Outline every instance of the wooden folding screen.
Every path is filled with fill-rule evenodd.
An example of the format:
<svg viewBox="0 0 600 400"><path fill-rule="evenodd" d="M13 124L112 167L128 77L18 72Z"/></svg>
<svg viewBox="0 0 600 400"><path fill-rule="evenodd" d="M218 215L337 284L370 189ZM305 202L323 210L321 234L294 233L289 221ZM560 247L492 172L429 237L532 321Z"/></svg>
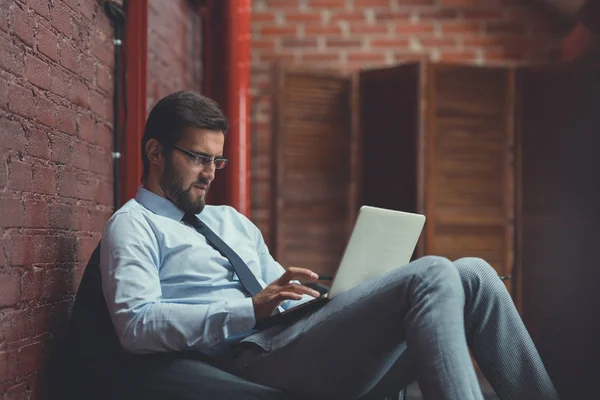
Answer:
<svg viewBox="0 0 600 400"><path fill-rule="evenodd" d="M274 101L275 131L273 135L273 166L271 234L271 250L283 265L307 267L324 274L332 274L337 267L347 239L350 226L349 214L352 158L350 153L352 136L350 126L350 78L335 74L275 68L275 97Z"/></svg>

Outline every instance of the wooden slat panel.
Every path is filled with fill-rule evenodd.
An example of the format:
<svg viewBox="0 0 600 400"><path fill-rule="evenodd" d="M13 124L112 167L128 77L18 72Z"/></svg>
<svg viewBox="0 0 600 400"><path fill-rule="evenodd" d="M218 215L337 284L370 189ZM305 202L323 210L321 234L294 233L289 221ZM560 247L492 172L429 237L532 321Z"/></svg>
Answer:
<svg viewBox="0 0 600 400"><path fill-rule="evenodd" d="M426 202L428 219L426 252L454 259L466 256L473 256L485 258L500 274L507 275L512 271L513 193L512 182L511 145L512 141L510 71L502 68L481 68L464 66L432 65L430 73L430 112L428 145Z"/></svg>
<svg viewBox="0 0 600 400"><path fill-rule="evenodd" d="M332 274L338 266L349 232L351 166L350 97L350 79L339 75L277 68L275 105L275 127L273 149L275 167L273 176L277 177L273 188L275 211L272 218L272 249L275 256L284 266L299 266L309 268L319 273Z"/></svg>

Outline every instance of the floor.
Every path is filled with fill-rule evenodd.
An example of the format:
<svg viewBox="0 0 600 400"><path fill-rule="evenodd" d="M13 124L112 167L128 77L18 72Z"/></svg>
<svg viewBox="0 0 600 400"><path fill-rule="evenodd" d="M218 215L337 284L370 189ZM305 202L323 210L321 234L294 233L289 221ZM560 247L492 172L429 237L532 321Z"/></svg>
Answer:
<svg viewBox="0 0 600 400"><path fill-rule="evenodd" d="M480 374L478 374L479 379L481 388L484 395L485 400L499 400L499 397L495 393L493 389L487 380ZM408 387L406 395L405 400L422 400L423 398L416 382Z"/></svg>

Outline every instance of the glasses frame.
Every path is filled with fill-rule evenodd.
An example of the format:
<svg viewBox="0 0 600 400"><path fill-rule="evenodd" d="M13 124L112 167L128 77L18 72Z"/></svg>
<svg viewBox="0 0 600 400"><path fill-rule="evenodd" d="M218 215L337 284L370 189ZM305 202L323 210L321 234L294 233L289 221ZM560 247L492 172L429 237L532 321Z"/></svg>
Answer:
<svg viewBox="0 0 600 400"><path fill-rule="evenodd" d="M194 160L194 164L198 166L207 167L212 163L215 165L215 169L219 170L224 168L227 166L228 160L223 157L215 157L213 158L207 155L197 153L187 150L176 145L173 145L173 147ZM223 166L219 168L216 162L218 161L222 161L224 162Z"/></svg>

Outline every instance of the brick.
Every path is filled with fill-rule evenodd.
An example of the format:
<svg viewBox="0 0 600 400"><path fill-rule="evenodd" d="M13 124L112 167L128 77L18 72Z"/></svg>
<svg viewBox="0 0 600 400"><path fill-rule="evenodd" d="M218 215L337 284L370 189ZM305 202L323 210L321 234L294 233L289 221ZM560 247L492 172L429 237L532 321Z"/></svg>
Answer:
<svg viewBox="0 0 600 400"><path fill-rule="evenodd" d="M78 178L78 196L82 199L92 201L96 201L97 196L99 193L99 180L96 178L87 177L80 174L77 178ZM94 228L94 226L92 219L92 224Z"/></svg>
<svg viewBox="0 0 600 400"><path fill-rule="evenodd" d="M20 301L20 279L19 275L13 272L1 271L0 274L0 307L12 306L16 304Z"/></svg>
<svg viewBox="0 0 600 400"><path fill-rule="evenodd" d="M442 4L445 6L473 6L478 4L480 0L442 0Z"/></svg>
<svg viewBox="0 0 600 400"><path fill-rule="evenodd" d="M256 23L267 22L274 22L275 20L275 13L273 12L252 12L251 14L251 18L252 24Z"/></svg>
<svg viewBox="0 0 600 400"><path fill-rule="evenodd" d="M68 292L69 288L69 284L68 273L63 269L55 268L45 270L44 279L43 293L43 297L47 299L54 300L58 299L62 297Z"/></svg>
<svg viewBox="0 0 600 400"><path fill-rule="evenodd" d="M98 183L98 193L96 199L97 203L113 207L113 195L112 174L107 182L103 180ZM111 170L112 173L112 167Z"/></svg>
<svg viewBox="0 0 600 400"><path fill-rule="evenodd" d="M355 8L361 8L368 7L370 8L375 7L380 8L384 7L387 8L391 7L391 4L392 0L355 0L354 5Z"/></svg>
<svg viewBox="0 0 600 400"><path fill-rule="evenodd" d="M301 57L303 61L313 63L318 63L322 62L327 63L334 63L340 61L340 55L333 53L303 53Z"/></svg>
<svg viewBox="0 0 600 400"><path fill-rule="evenodd" d="M4 191L6 187L7 181L7 167L6 160L4 156L3 156L1 157L0 158L0 191ZM3 255L2 251L0 246L0 260L1 262ZM2 261L0 265L3 265Z"/></svg>
<svg viewBox="0 0 600 400"><path fill-rule="evenodd" d="M442 23L442 33L475 33L481 31L481 25L477 23L469 22L446 22Z"/></svg>
<svg viewBox="0 0 600 400"><path fill-rule="evenodd" d="M28 0L28 4L30 8L31 8L40 15L48 19L50 18L50 2L47 0Z"/></svg>
<svg viewBox="0 0 600 400"><path fill-rule="evenodd" d="M20 340L26 338L30 335L30 325L29 310L13 310L11 311L5 311L0 314L0 342L11 342Z"/></svg>
<svg viewBox="0 0 600 400"><path fill-rule="evenodd" d="M5 78L0 77L0 109L3 109L8 110L8 83Z"/></svg>
<svg viewBox="0 0 600 400"><path fill-rule="evenodd" d="M55 235L15 235L10 237L11 255L10 261L12 265L44 264L62 262L75 262L75 238L68 236Z"/></svg>
<svg viewBox="0 0 600 400"><path fill-rule="evenodd" d="M63 5L59 3L55 3L55 5L52 9L52 16L51 23L53 27L63 34L67 38L71 36L71 16L68 10Z"/></svg>
<svg viewBox="0 0 600 400"><path fill-rule="evenodd" d="M323 26L319 25L307 25L305 28L305 33L307 36L316 35L341 35L342 33L340 26L334 25Z"/></svg>
<svg viewBox="0 0 600 400"><path fill-rule="evenodd" d="M6 1L2 1L1 3L0 1L0 30L4 31L4 32L8 33L9 29L9 5L10 3Z"/></svg>
<svg viewBox="0 0 600 400"><path fill-rule="evenodd" d="M260 34L264 36L273 36L277 37L285 35L289 35L294 36L297 34L297 28L294 26L269 26L260 29Z"/></svg>
<svg viewBox="0 0 600 400"><path fill-rule="evenodd" d="M95 148L90 148L90 165L92 171L105 176L110 176L112 171L112 159L111 154L102 150Z"/></svg>
<svg viewBox="0 0 600 400"><path fill-rule="evenodd" d="M356 61L360 62L377 63L381 63L385 62L385 54L381 53L372 53L359 52L355 53L348 53L348 61L351 62L356 62Z"/></svg>
<svg viewBox="0 0 600 400"><path fill-rule="evenodd" d="M446 38L420 38L419 41L423 47L451 47L456 46L458 45L458 41L456 39Z"/></svg>
<svg viewBox="0 0 600 400"><path fill-rule="evenodd" d="M401 21L407 24L411 17L411 13L407 11L383 10L375 10L375 17L376 21L380 22L393 21Z"/></svg>
<svg viewBox="0 0 600 400"><path fill-rule="evenodd" d="M34 335L38 335L51 332L59 333L63 331L68 322L70 306L68 302L61 302L51 305L47 305L34 308L32 312L32 330ZM68 275L67 271L60 271L61 275Z"/></svg>
<svg viewBox="0 0 600 400"><path fill-rule="evenodd" d="M346 0L310 0L308 4L309 7L314 8L334 9L337 8L345 8L346 4Z"/></svg>
<svg viewBox="0 0 600 400"><path fill-rule="evenodd" d="M18 352L18 365L19 373L23 375L29 374L34 372L40 369L42 361L43 351L41 342L37 342L20 348Z"/></svg>
<svg viewBox="0 0 600 400"><path fill-rule="evenodd" d="M0 382L10 381L16 378L19 374L17 366L17 349L13 349L6 351L0 351Z"/></svg>
<svg viewBox="0 0 600 400"><path fill-rule="evenodd" d="M89 210L87 206L81 206L71 205L71 210L76 214L74 219L75 223L75 230L79 231L86 232L91 230L91 222ZM112 190L109 191L112 192Z"/></svg>
<svg viewBox="0 0 600 400"><path fill-rule="evenodd" d="M326 45L327 47L336 48L340 48L361 47L362 45L362 40L360 39L355 39L333 38L327 38L326 41Z"/></svg>
<svg viewBox="0 0 600 400"><path fill-rule="evenodd" d="M33 100L34 99L32 91L16 85L9 85L8 94L9 106L9 110L21 116L28 118L35 118L35 108Z"/></svg>
<svg viewBox="0 0 600 400"><path fill-rule="evenodd" d="M91 33L95 27L89 22L82 18L72 19L72 31L71 36L73 41L77 48L81 49L85 47L89 41Z"/></svg>
<svg viewBox="0 0 600 400"><path fill-rule="evenodd" d="M74 73L78 73L78 53L76 49L67 41L63 40L60 46L60 64L67 69Z"/></svg>
<svg viewBox="0 0 600 400"><path fill-rule="evenodd" d="M13 160L9 166L9 177L10 183L9 187L14 190L21 191L30 191L33 183L33 172L32 165L24 162Z"/></svg>
<svg viewBox="0 0 600 400"><path fill-rule="evenodd" d="M93 119L88 115L79 114L77 117L77 132L79 137L87 141L91 141L90 138L95 138L95 127L96 125Z"/></svg>
<svg viewBox="0 0 600 400"><path fill-rule="evenodd" d="M29 46L33 46L34 42L34 24L33 17L25 11L17 7L12 7L12 18L13 30L17 37L19 37L23 42Z"/></svg>
<svg viewBox="0 0 600 400"><path fill-rule="evenodd" d="M5 118L0 118L0 147L2 147L18 151L23 151L25 148L25 135L21 125L16 121L12 121Z"/></svg>
<svg viewBox="0 0 600 400"><path fill-rule="evenodd" d="M55 94L61 97L66 98L70 95L70 77L68 72L64 69L58 66L53 66L50 79L50 91Z"/></svg>
<svg viewBox="0 0 600 400"><path fill-rule="evenodd" d="M0 54L3 54L0 58L0 67L18 76L24 76L24 54L22 49L12 43L4 37L0 35Z"/></svg>
<svg viewBox="0 0 600 400"><path fill-rule="evenodd" d="M71 135L76 135L77 131L76 112L68 108L62 106L58 106L58 111L57 128L61 131L67 133Z"/></svg>
<svg viewBox="0 0 600 400"><path fill-rule="evenodd" d="M284 54L280 52L275 52L277 53L263 53L261 56L261 60L266 62L281 61L288 63L290 63L294 62L295 58L294 54Z"/></svg>
<svg viewBox="0 0 600 400"><path fill-rule="evenodd" d="M57 123L56 114L56 104L46 98L41 96L36 96L36 110L37 120L42 123L52 128L56 127Z"/></svg>
<svg viewBox="0 0 600 400"><path fill-rule="evenodd" d="M292 12L288 12L284 14L284 16L286 21L291 22L320 22L322 19L321 13L316 12L306 13Z"/></svg>
<svg viewBox="0 0 600 400"><path fill-rule="evenodd" d="M82 262L86 262L88 261L99 242L99 239L94 237L83 237L78 239L77 261Z"/></svg>
<svg viewBox="0 0 600 400"><path fill-rule="evenodd" d="M405 24L397 25L395 29L396 34L411 34L432 33L434 30L434 26L430 23L423 23L419 24Z"/></svg>
<svg viewBox="0 0 600 400"><path fill-rule="evenodd" d="M409 46L409 39L373 39L370 44L372 48L380 48L384 49L395 48L401 48Z"/></svg>
<svg viewBox="0 0 600 400"><path fill-rule="evenodd" d="M56 135L50 135L50 140L51 160L57 162L61 164L67 164L71 162L72 156L72 142L61 137Z"/></svg>
<svg viewBox="0 0 600 400"><path fill-rule="evenodd" d="M79 75L85 79L90 83L94 83L95 71L95 67L94 60L89 56L82 56L80 60L80 73Z"/></svg>
<svg viewBox="0 0 600 400"><path fill-rule="evenodd" d="M74 103L84 108L89 109L90 107L90 99L88 87L81 81L77 79L72 81L70 92L70 100Z"/></svg>
<svg viewBox="0 0 600 400"><path fill-rule="evenodd" d="M103 63L112 69L114 62L114 45L107 40L112 40L112 36L103 40L99 39L98 35L102 35L105 36L111 32L107 32L103 33L100 33L92 37L92 54Z"/></svg>
<svg viewBox="0 0 600 400"><path fill-rule="evenodd" d="M317 46L317 39L302 39L287 38L283 39L281 44L283 48L316 48Z"/></svg>
<svg viewBox="0 0 600 400"><path fill-rule="evenodd" d="M25 136L27 140L27 144L26 149L27 153L31 156L44 159L50 159L50 143L48 137L46 133L35 129L30 129Z"/></svg>
<svg viewBox="0 0 600 400"><path fill-rule="evenodd" d="M351 34L383 34L387 33L388 29L387 25L381 24L373 24L373 25L362 23L355 23L350 25L350 30Z"/></svg>
<svg viewBox="0 0 600 400"><path fill-rule="evenodd" d="M57 193L62 197L70 197L72 198L77 197L79 190L78 178L78 174L74 172L65 170L58 171L57 184Z"/></svg>
<svg viewBox="0 0 600 400"><path fill-rule="evenodd" d="M282 9L288 8L297 9L298 5L298 2L293 0L268 0L266 1L267 5L267 8L284 8Z"/></svg>
<svg viewBox="0 0 600 400"><path fill-rule="evenodd" d="M331 21L344 21L353 22L366 21L366 16L364 11L345 12L336 12L335 9L332 13Z"/></svg>
<svg viewBox="0 0 600 400"><path fill-rule="evenodd" d="M54 169L40 165L33 165L33 188L36 193L48 194L52 195L56 193L56 186Z"/></svg>
<svg viewBox="0 0 600 400"><path fill-rule="evenodd" d="M111 71L107 68L99 64L97 68L97 84L100 89L107 93L112 93L113 89L113 79Z"/></svg>
<svg viewBox="0 0 600 400"><path fill-rule="evenodd" d="M91 21L93 19L94 15L97 11L97 1L93 0L82 0L80 8L81 12L87 19Z"/></svg>
<svg viewBox="0 0 600 400"><path fill-rule="evenodd" d="M73 154L72 158L74 167L82 169L87 171L90 167L90 153L89 146L85 143L73 143Z"/></svg>
<svg viewBox="0 0 600 400"><path fill-rule="evenodd" d="M31 55L27 55L26 60L26 77L29 82L43 89L49 90L50 86L50 68L48 64L36 57Z"/></svg>
<svg viewBox="0 0 600 400"><path fill-rule="evenodd" d="M41 298L43 294L44 277L45 273L42 268L35 267L33 268L27 269L22 279L22 301L28 301ZM37 332L34 327L32 334L35 335L42 333L43 332Z"/></svg>
<svg viewBox="0 0 600 400"><path fill-rule="evenodd" d="M25 227L34 228L47 228L49 224L49 219L48 204L46 200L30 199L25 199ZM36 187L31 189L36 190Z"/></svg>
<svg viewBox="0 0 600 400"><path fill-rule="evenodd" d="M97 144L106 149L112 149L113 143L113 133L112 126L105 125L104 123L97 123ZM94 143L91 139L90 142Z"/></svg>
<svg viewBox="0 0 600 400"><path fill-rule="evenodd" d="M460 18L460 11L456 9L443 8L439 9L431 9L421 10L418 14L421 20L432 20L436 21L449 20L454 20Z"/></svg>
<svg viewBox="0 0 600 400"><path fill-rule="evenodd" d="M76 215L74 211L74 206L72 205L55 202L49 207L49 226L53 228L71 230L75 228L75 221Z"/></svg>
<svg viewBox="0 0 600 400"><path fill-rule="evenodd" d="M260 40L256 39L253 39L252 44L252 51L267 50L274 50L275 48L275 44L274 40L270 39L264 39Z"/></svg>
<svg viewBox="0 0 600 400"><path fill-rule="evenodd" d="M97 210L92 210L90 214L91 214L91 221L93 229L93 230L98 231L102 231L106 223L110 218L112 214L112 212Z"/></svg>
<svg viewBox="0 0 600 400"><path fill-rule="evenodd" d="M27 389L28 387L27 383L19 383L9 388L6 392L5 396L5 400L25 400L29 398L35 398L33 397L28 397Z"/></svg>
<svg viewBox="0 0 600 400"><path fill-rule="evenodd" d="M58 40L56 35L51 31L47 27L40 23L37 30L37 46L39 51L54 61L58 61Z"/></svg>
<svg viewBox="0 0 600 400"><path fill-rule="evenodd" d="M2 228L20 227L24 224L24 214L20 198L14 197L0 197L0 210L2 210Z"/></svg>

